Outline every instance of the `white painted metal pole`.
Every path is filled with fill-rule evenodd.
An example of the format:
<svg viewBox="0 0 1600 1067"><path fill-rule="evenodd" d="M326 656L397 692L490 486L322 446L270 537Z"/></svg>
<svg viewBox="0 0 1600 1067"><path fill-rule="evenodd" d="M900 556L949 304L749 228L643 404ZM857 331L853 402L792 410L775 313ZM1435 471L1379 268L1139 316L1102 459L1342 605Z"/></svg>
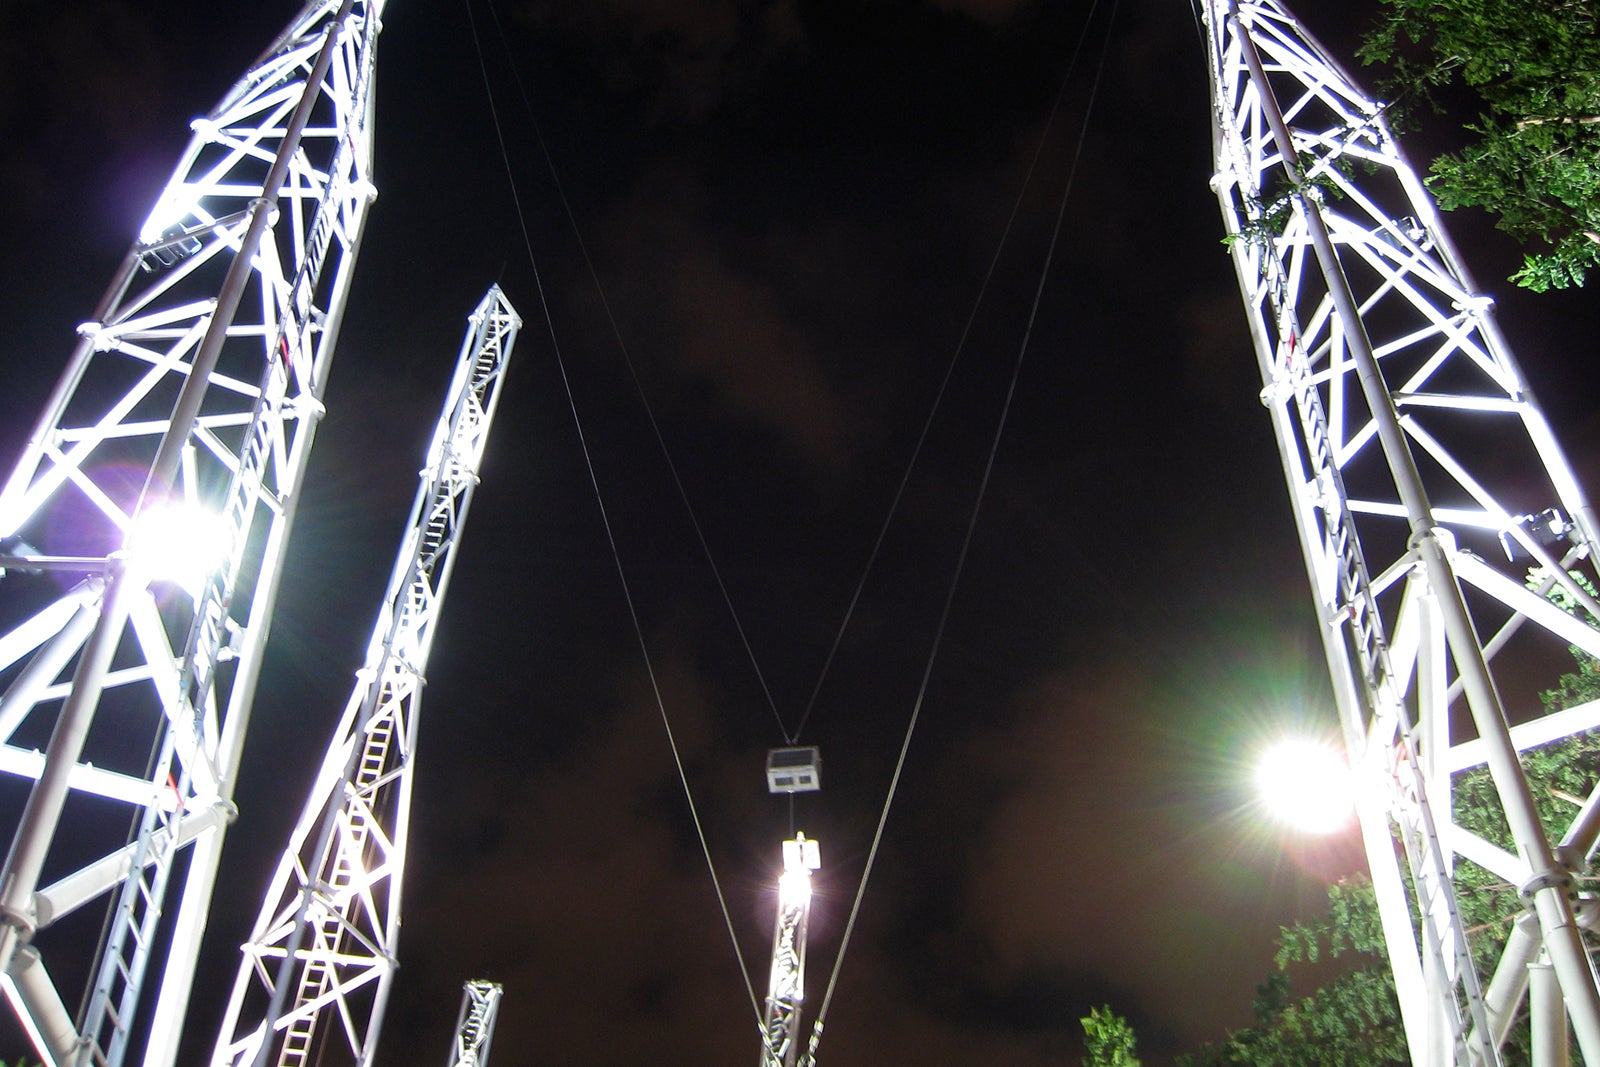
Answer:
<svg viewBox="0 0 1600 1067"><path fill-rule="evenodd" d="M1571 1060L1566 1011L1560 985L1548 962L1542 960L1529 967L1531 1048L1532 1067L1570 1067Z"/></svg>
<svg viewBox="0 0 1600 1067"><path fill-rule="evenodd" d="M88 640L73 676L72 690L64 703L47 747L43 772L31 790L0 877L0 973L9 970L18 948L30 938L35 927L33 897L69 791L69 777L81 754L129 609L131 596L142 590L142 582L119 560L113 560L97 625Z"/></svg>

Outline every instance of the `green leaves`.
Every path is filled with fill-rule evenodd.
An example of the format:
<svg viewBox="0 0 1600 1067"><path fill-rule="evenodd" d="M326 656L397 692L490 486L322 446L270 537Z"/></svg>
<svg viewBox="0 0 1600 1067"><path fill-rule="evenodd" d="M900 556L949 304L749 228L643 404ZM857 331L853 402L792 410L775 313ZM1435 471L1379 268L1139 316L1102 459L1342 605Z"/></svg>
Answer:
<svg viewBox="0 0 1600 1067"><path fill-rule="evenodd" d="M1372 1067L1409 1064L1392 977L1384 952L1375 896L1369 881L1352 879L1329 886L1329 911L1321 916L1280 928L1274 971L1256 991L1254 1006L1258 1025L1229 1033L1227 1040L1178 1061L1181 1067ZM1303 998L1292 997L1291 968L1342 957L1350 954L1367 957L1360 965L1330 980Z"/></svg>
<svg viewBox="0 0 1600 1067"><path fill-rule="evenodd" d="M1090 1015L1080 1020L1085 1034L1086 1057L1083 1061L1084 1067L1141 1067L1139 1059L1135 1055L1136 1037L1129 1023L1107 1007L1091 1008Z"/></svg>
<svg viewBox="0 0 1600 1067"><path fill-rule="evenodd" d="M1600 17L1595 4L1532 0L1386 0L1388 17L1369 34L1359 54L1364 62L1388 65L1391 75L1383 88L1398 101L1393 107L1402 122L1411 120L1418 102L1440 111L1438 101L1448 93L1469 96L1480 112L1476 120L1463 125L1470 140L1460 151L1441 155L1432 165L1429 186L1445 209L1478 206L1496 216L1496 225L1530 250L1512 281L1536 291L1582 284L1589 267L1600 266Z"/></svg>

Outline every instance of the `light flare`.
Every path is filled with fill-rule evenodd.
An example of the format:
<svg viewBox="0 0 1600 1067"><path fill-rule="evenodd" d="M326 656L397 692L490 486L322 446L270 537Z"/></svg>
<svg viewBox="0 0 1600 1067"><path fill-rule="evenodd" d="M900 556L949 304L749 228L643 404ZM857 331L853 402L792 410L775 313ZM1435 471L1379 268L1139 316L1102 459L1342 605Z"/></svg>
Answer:
<svg viewBox="0 0 1600 1067"><path fill-rule="evenodd" d="M228 529L221 516L196 504L175 503L153 506L142 510L130 526L124 547L131 560L149 580L173 582L191 593L196 592L208 576L224 561L228 548Z"/></svg>
<svg viewBox="0 0 1600 1067"><path fill-rule="evenodd" d="M1303 832L1318 834L1334 833L1349 826L1354 816L1354 780L1343 752L1326 742L1304 739L1285 739L1275 743L1262 752L1256 768L1255 779L1259 797L1264 808L1273 818Z"/></svg>

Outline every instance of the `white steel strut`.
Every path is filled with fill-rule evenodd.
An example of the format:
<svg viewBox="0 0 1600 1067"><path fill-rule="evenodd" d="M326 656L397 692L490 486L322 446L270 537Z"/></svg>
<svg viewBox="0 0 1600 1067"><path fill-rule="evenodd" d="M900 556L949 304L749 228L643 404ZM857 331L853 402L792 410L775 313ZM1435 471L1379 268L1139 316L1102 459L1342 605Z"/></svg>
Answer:
<svg viewBox="0 0 1600 1067"><path fill-rule="evenodd" d="M213 1057L213 1064L303 1067L321 1030L327 1030L334 1062L369 1065L376 1046L396 956L420 701L426 664L511 349L522 322L496 286L490 288L470 318L452 385L435 431L413 508L363 665L298 822L276 869L240 963Z"/></svg>
<svg viewBox="0 0 1600 1067"><path fill-rule="evenodd" d="M203 928L283 557L373 187L371 87L380 2L374 0L310 2L211 113L195 121L189 146L88 322L0 498L0 772L33 780L0 879L0 984L45 1064L119 1065L133 1032L171 875L187 866L177 917L167 924L169 990L147 1031L151 1050L174 1042L199 937ZM112 911L80 1018L69 1018L47 964L67 975L85 968L35 935L113 890ZM188 558L190 574L178 576L157 561L162 552ZM183 540L204 527L214 542L203 548ZM170 532L154 533L164 513Z"/></svg>
<svg viewBox="0 0 1600 1067"><path fill-rule="evenodd" d="M448 1067L487 1067L493 1034L503 990L501 984L484 980L471 980L464 983L462 1001L452 1045Z"/></svg>
<svg viewBox="0 0 1600 1067"><path fill-rule="evenodd" d="M1380 112L1280 3L1210 0L1205 5L1214 110L1215 188L1219 198L1317 606L1348 752L1364 783L1358 809L1413 1061L1420 1065L1496 1064L1534 972L1534 1016L1556 1021L1533 1040L1563 1045L1569 1020L1587 1063L1600 1063L1600 993L1580 922L1593 905L1576 881L1600 837L1600 796L1591 796L1554 835L1541 826L1519 753L1600 725L1600 704L1587 704L1542 718L1536 693L1561 671L1567 646L1600 656L1600 632L1552 604L1546 593L1562 590L1583 616L1600 617L1600 607L1569 571L1594 579L1594 516L1492 317L1489 299L1475 289L1415 173L1401 156ZM1467 861L1520 890L1522 904L1494 928L1515 927L1501 950L1491 930L1465 930L1456 906L1456 885ZM1452 777L1486 765L1504 809L1512 847L1473 834L1452 818Z"/></svg>
<svg viewBox="0 0 1600 1067"><path fill-rule="evenodd" d="M795 839L783 842L784 871L780 877L768 991L763 1017L761 1067L795 1067L800 1061L800 1028L803 997L807 931L811 900L811 872L820 868L819 844L800 833Z"/></svg>

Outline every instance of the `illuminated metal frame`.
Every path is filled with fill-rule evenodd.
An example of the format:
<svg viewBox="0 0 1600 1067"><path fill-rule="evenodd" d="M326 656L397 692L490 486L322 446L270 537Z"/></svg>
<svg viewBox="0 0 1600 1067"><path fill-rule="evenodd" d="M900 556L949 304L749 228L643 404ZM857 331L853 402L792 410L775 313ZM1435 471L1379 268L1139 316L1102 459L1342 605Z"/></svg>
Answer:
<svg viewBox="0 0 1600 1067"><path fill-rule="evenodd" d="M172 1062L209 902L284 553L371 198L371 85L382 0L311 0L209 115L195 121L189 146L80 338L0 498L0 769L33 780L0 883L0 982L45 1064L119 1065L127 1049L164 914L168 875L187 869L175 918L168 915L166 970L145 1045L151 1063ZM224 516L227 558L194 590L179 589L144 571L124 547L137 516L172 500L199 505ZM111 890L118 894L83 1019L70 1020L34 935ZM132 813L133 835L88 846L108 810ZM67 592L52 596L47 576L64 578Z"/></svg>
<svg viewBox="0 0 1600 1067"><path fill-rule="evenodd" d="M1347 748L1365 784L1358 808L1413 1061L1419 1065L1494 1064L1533 974L1535 1049L1566 1043L1563 998L1587 1062L1600 1062L1600 993L1581 929L1595 908L1575 880L1600 838L1600 794L1587 797L1560 838L1551 840L1539 824L1519 752L1600 726L1600 702L1541 717L1537 694L1514 668L1571 646L1600 657L1600 633L1544 595L1557 587L1582 611L1600 619L1600 606L1568 572L1594 579L1595 518L1491 315L1490 300L1472 285L1419 179L1399 153L1380 111L1279 3L1210 0L1204 5L1212 83L1217 192L1243 296L1324 637ZM1455 903L1455 874L1464 859L1521 888L1527 905L1492 972L1480 974L1472 956L1478 934L1464 930ZM1487 765L1508 818L1516 854L1454 823L1452 777ZM1536 534L1541 521L1562 537L1554 546Z"/></svg>
<svg viewBox="0 0 1600 1067"><path fill-rule="evenodd" d="M503 988L499 983L483 980L471 980L464 983L462 1001L451 1049L448 1067L487 1067L500 1002L503 995Z"/></svg>
<svg viewBox="0 0 1600 1067"><path fill-rule="evenodd" d="M313 1059L318 1033L341 1036L340 1050L360 1066L372 1063L396 962L418 722L427 660L509 358L521 321L497 286L490 289L472 315L362 669L296 825L274 873L240 962L212 1061L237 1067L271 1061L282 1067L302 1067Z"/></svg>
<svg viewBox="0 0 1600 1067"><path fill-rule="evenodd" d="M807 932L811 902L811 874L820 867L819 843L800 833L794 839L783 842L784 869L779 881L768 989L762 1020L762 1042L761 1067L795 1067L812 1063L811 1054L801 1055L800 1030L804 991Z"/></svg>

